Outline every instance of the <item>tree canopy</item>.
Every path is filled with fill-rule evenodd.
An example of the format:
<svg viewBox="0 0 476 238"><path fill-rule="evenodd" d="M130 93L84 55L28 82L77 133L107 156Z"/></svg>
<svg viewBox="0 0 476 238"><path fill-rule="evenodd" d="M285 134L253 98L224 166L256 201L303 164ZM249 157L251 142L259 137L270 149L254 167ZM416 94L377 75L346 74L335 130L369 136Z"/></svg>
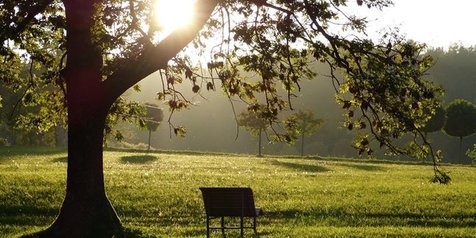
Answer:
<svg viewBox="0 0 476 238"><path fill-rule="evenodd" d="M120 112L117 102L122 102L120 96L149 74L159 71L158 86L158 98L166 103L172 112L188 107L192 104L180 91L178 85L188 83L193 93L220 88L228 98L244 102L249 110L267 122L276 133L275 139L285 141L293 138L286 133L274 128L280 124L280 112L293 109L292 101L300 87L300 80L311 78L316 74L308 66L311 61L323 61L331 70L329 77L335 86L339 101L347 112L346 126L350 129L365 129L370 133L357 142L359 150L370 153L371 141L389 148L391 152L423 158L430 152L434 161L435 180L446 183L448 178L438 167L438 154L434 152L421 129L429 118L425 110L435 111L438 106L441 90L422 77L433 62L429 56L423 56L424 45L406 40L394 32L383 35L381 41L373 41L365 36L367 20L346 11L346 6L382 9L392 4L389 0L328 0L324 1L308 0L297 1L279 0L196 0L191 26L176 29L167 35L156 22L153 0L87 0L83 1L65 0L25 1L0 0L0 20L5 24L0 31L0 61L0 77L4 85L23 95L21 103L41 108L38 112L22 119L24 125L35 125L46 129L67 115L68 131L68 171L66 195L60 214L52 226L45 232L45 236L67 236L84 237L95 233L105 237L119 234L121 225L105 193L102 166L102 144L108 112ZM196 65L183 49L188 45L207 51L206 61ZM392 141L409 134L413 139L407 146L400 146ZM292 129L294 125L286 125L285 129ZM26 67L26 76L20 73ZM100 225L92 221L103 220ZM219 42L210 48L211 42ZM339 74L346 76L341 81Z"/></svg>
<svg viewBox="0 0 476 238"><path fill-rule="evenodd" d="M160 123L163 119L163 113L162 109L158 108L158 105L151 103L146 103L145 106L147 110L146 119L146 126L149 133L148 142L148 150L150 150L151 144L151 135L153 131L156 131Z"/></svg>
<svg viewBox="0 0 476 238"><path fill-rule="evenodd" d="M476 144L474 144L472 149L468 149L467 153L466 154L473 160L473 164L475 160L476 162Z"/></svg>
<svg viewBox="0 0 476 238"><path fill-rule="evenodd" d="M269 125L269 124L255 113L251 112L252 113L246 112L242 112L238 117L238 124L246 128L254 135L258 134L261 129L261 131L266 130L266 129Z"/></svg>
<svg viewBox="0 0 476 238"><path fill-rule="evenodd" d="M240 113L237 120L238 125L244 127L254 136L258 137L258 156L262 156L262 133L265 132L266 134L266 129L269 128L269 123L265 120L258 114L252 111L250 112L244 112Z"/></svg>
<svg viewBox="0 0 476 238"><path fill-rule="evenodd" d="M463 99L455 99L446 107L447 117L447 121L443 129L445 133L451 136L459 137L460 141L460 150L459 159L461 160L463 156L463 137L466 137L476 133L476 106L475 104Z"/></svg>
<svg viewBox="0 0 476 238"><path fill-rule="evenodd" d="M444 130L448 135L462 138L476 133L476 105L466 100L460 99L456 99L449 104L446 108L447 114L447 121Z"/></svg>
<svg viewBox="0 0 476 238"><path fill-rule="evenodd" d="M145 106L147 110L146 119L146 124L147 130L152 131L156 131L160 123L163 119L163 113L162 109L159 108L158 105L151 103L146 103Z"/></svg>
<svg viewBox="0 0 476 238"><path fill-rule="evenodd" d="M295 113L287 119L295 122L297 130L296 128L297 133L301 136L301 156L304 156L304 142L305 136L310 136L317 132L324 122L324 120L319 118L315 118L314 113L311 111L306 111L300 110L296 113Z"/></svg>
<svg viewBox="0 0 476 238"><path fill-rule="evenodd" d="M436 110L435 114L431 116L430 120L428 120L426 124L423 128L423 130L425 133L429 133L439 131L445 126L447 118L445 109L442 107L441 107Z"/></svg>

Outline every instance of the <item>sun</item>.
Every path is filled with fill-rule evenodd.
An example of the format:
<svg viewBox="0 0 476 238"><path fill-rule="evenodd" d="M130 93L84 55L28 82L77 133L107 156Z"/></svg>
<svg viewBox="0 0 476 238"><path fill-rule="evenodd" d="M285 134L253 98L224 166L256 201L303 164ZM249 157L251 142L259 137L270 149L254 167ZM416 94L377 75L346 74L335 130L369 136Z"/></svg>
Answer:
<svg viewBox="0 0 476 238"><path fill-rule="evenodd" d="M170 32L176 29L185 27L191 23L194 12L193 9L195 0L156 0L154 5L155 11L155 18L158 25L162 30L164 32Z"/></svg>

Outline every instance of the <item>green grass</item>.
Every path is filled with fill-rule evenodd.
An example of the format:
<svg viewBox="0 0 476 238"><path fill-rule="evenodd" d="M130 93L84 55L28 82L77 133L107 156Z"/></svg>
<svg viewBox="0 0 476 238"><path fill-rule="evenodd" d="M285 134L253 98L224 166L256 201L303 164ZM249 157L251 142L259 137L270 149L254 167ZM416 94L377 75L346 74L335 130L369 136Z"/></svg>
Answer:
<svg viewBox="0 0 476 238"><path fill-rule="evenodd" d="M258 219L258 237L476 237L476 167L446 166L454 180L449 186L429 183L433 171L429 165L385 163L368 161L330 159L269 157L261 158L222 154L178 153L151 153L116 151L107 151L105 155L105 176L108 195L131 237L205 237L205 223L203 206L198 186L248 186L253 188L257 205L265 209L265 216ZM0 148L0 236L12 237L41 230L54 220L63 199L66 173L66 152L59 150L40 148L13 148ZM229 230L230 237L236 237L237 233ZM211 237L221 237L218 232ZM250 235L253 231L245 231Z"/></svg>

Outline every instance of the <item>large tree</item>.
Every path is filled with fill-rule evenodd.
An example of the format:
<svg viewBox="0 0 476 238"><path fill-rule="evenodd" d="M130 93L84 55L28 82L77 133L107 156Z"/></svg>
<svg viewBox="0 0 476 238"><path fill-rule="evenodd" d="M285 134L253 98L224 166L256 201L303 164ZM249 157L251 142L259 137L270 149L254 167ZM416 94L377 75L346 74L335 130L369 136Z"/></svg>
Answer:
<svg viewBox="0 0 476 238"><path fill-rule="evenodd" d="M393 152L425 157L428 152L433 154L436 181L445 182L449 179L437 166L438 156L434 154L421 129L428 118L422 109L434 110L438 105L439 89L422 78L431 63L430 57L422 57L423 46L403 39L394 33L387 34L378 42L367 39L365 33L366 20L352 15L345 6L375 8L380 9L390 5L390 0L303 0L299 1L271 0L197 0L191 25L166 35L154 21L154 0L0 0L0 19L4 26L0 29L1 53L0 77L3 83L23 95L23 102L41 105L42 110L25 124L54 126L59 111L58 104L67 107L68 143L68 159L66 193L59 215L53 224L39 235L47 237L108 237L122 235L122 225L106 195L104 185L102 148L106 119L111 107L125 91L153 72L159 71L159 98L165 100L173 112L191 104L176 87L185 78L190 82L192 91L198 93L204 84L209 91L220 86L228 97L244 101L248 106L248 110L256 113L271 125L279 124L279 111L292 109L292 98L300 87L299 80L315 76L307 66L310 61L317 60L327 63L331 70L330 80L335 83L339 101L345 110L355 112L345 121L349 128L369 129L370 135L357 142L359 150L370 152L369 142L376 141ZM193 67L181 51L192 42L197 46L210 51L207 77ZM408 134L414 138L408 147L395 146L391 141ZM217 38L209 42L220 42L216 47L207 47L206 40L214 31ZM28 77L19 77L19 71L25 64L30 66ZM277 133L277 140L290 140L290 135ZM338 71L345 76L343 81L337 75ZM174 132L181 132L181 128L174 128ZM292 130L293 124L284 127Z"/></svg>

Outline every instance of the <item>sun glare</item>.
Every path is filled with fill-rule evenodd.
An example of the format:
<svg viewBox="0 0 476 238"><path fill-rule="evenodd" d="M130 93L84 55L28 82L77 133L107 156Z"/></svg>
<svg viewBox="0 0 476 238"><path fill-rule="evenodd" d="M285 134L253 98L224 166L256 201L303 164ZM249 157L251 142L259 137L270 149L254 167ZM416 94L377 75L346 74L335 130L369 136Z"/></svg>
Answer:
<svg viewBox="0 0 476 238"><path fill-rule="evenodd" d="M195 0L156 0L155 5L156 20L159 27L162 28L163 32L170 32L176 29L185 27L190 24L193 16L193 8Z"/></svg>

